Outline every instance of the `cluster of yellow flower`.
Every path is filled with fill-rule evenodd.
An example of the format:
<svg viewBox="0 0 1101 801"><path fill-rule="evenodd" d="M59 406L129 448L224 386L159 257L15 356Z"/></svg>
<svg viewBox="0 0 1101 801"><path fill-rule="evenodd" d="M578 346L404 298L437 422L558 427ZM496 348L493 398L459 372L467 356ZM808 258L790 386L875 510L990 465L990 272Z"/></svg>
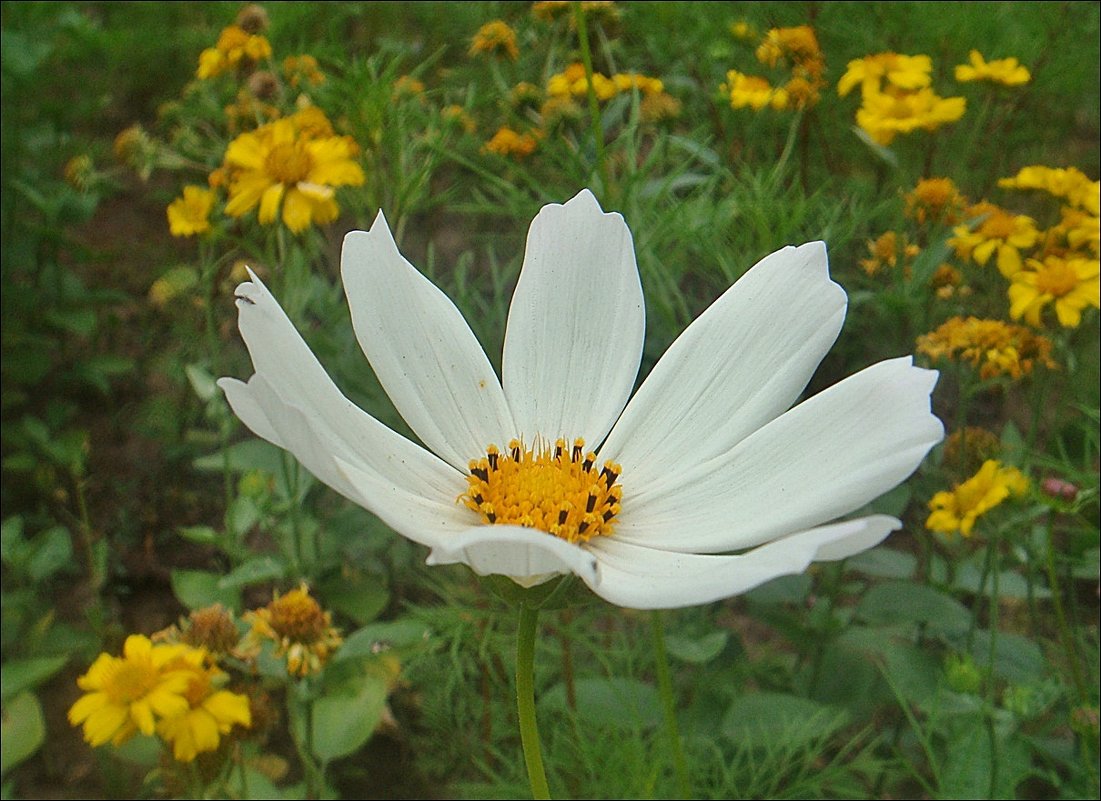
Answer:
<svg viewBox="0 0 1101 801"><path fill-rule="evenodd" d="M503 156L523 158L532 154L549 129L563 121L580 119L583 115L581 103L591 90L584 64L576 62L548 78L543 89L523 80L511 90L509 99L514 106L527 108L533 114L537 111L541 125L502 125L483 146L483 151ZM680 102L665 92L662 79L635 72L616 73L609 75L594 71L591 81L591 88L599 103L605 103L618 95L635 92L640 95L640 116L646 123L676 117L680 110ZM516 31L504 21L497 19L482 25L472 39L469 50L471 56L490 55L516 60L519 54ZM537 18L550 22L569 9L569 3L536 3L533 12ZM458 121L466 131L471 132L474 124L458 107L448 106L442 114L448 121ZM612 3L584 3L585 10L619 16Z"/></svg>
<svg viewBox="0 0 1101 801"><path fill-rule="evenodd" d="M1030 216L1017 214L985 201L968 208L963 216L975 223L957 226L950 241L958 258L985 266L993 257L1000 273L1011 283L1008 289L1010 317L1015 320L1023 319L1034 327L1041 327L1043 308L1053 306L1059 325L1076 328L1086 307L1101 308L1098 211L1101 185L1074 168L1055 168L1033 165L1021 169L1017 175L1000 181L1001 188L1022 190L1038 190L1067 203L1060 209L1060 221L1043 231Z"/></svg>
<svg viewBox="0 0 1101 801"><path fill-rule="evenodd" d="M285 660L288 676L303 677L319 672L343 641L338 630L333 627L330 614L322 608L303 585L274 599L267 606L244 613L243 620L249 627L243 638L233 615L219 605L197 610L179 624L149 637L137 634L127 637L121 658L103 652L76 682L85 693L68 711L70 724L83 727L85 740L93 746L123 743L138 733L159 736L172 750L173 758L180 762L192 762L200 754L215 751L235 726L251 729L264 714L256 715L249 698L261 695L253 688L242 694L226 689L231 677L219 667L219 660L240 667L253 663L265 642L271 642L276 656Z"/></svg>
<svg viewBox="0 0 1101 801"><path fill-rule="evenodd" d="M251 68L272 56L272 49L269 40L259 32L267 27L267 16L257 5L244 9L235 24L229 26L222 30L215 46L201 51L196 75L200 79L208 79L230 71Z"/></svg>
<svg viewBox="0 0 1101 801"><path fill-rule="evenodd" d="M148 736L157 735L172 748L174 759L189 763L200 753L216 750L223 736L228 735L235 725L246 727L251 725L250 705L247 696L221 688L228 676L215 665L208 650L180 643L155 644L144 635L132 635L125 640L122 658L102 653L76 683L85 693L68 711L71 725L82 725L86 741L94 747L109 743L120 745L139 732Z"/></svg>
<svg viewBox="0 0 1101 801"><path fill-rule="evenodd" d="M875 142L884 146L890 145L898 135L911 133L918 130L933 131L945 124L959 120L966 111L966 100L962 97L941 98L931 87L932 60L923 54L914 56L884 52L851 61L837 86L838 95L845 96L859 85L862 104L856 115L857 125Z"/></svg>
<svg viewBox="0 0 1101 801"><path fill-rule="evenodd" d="M325 113L315 106L309 106L289 116L278 119L241 134L228 144L222 165L208 177L209 188L193 185L184 187L183 194L167 207L167 216L173 236L188 236L205 233L211 229L210 216L217 199L215 189L225 187L228 195L224 213L238 219L259 206L257 220L265 226L280 219L291 232L298 233L311 225L332 222L340 213L335 198L335 187L361 185L365 179L364 171L354 159L359 147L351 137L336 135Z"/></svg>
<svg viewBox="0 0 1101 801"><path fill-rule="evenodd" d="M816 104L825 85L824 77L825 65L824 58L813 29L805 26L769 29L756 48L756 59L772 69L782 64L790 71L787 80L781 84L774 85L765 77L746 74L736 70L727 71L726 82L719 87L721 92L729 101L732 108L748 108L759 110L769 107L775 110L806 109ZM733 32L739 39L751 35L749 27L737 27Z"/></svg>
<svg viewBox="0 0 1101 801"><path fill-rule="evenodd" d="M1018 379L1031 373L1035 364L1040 364L1050 369L1056 366L1051 357L1052 343L1046 337L1032 333L1028 328L994 319L966 318L956 316L949 319L933 331L918 338L917 350L933 359L948 359L967 362L978 369L981 377L985 379L1002 376Z"/></svg>

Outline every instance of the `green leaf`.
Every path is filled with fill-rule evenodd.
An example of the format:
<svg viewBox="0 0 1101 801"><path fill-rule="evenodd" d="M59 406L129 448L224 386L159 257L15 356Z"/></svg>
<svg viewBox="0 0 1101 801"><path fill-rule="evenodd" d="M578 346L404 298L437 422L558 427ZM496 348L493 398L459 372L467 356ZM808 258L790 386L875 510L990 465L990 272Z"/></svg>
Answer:
<svg viewBox="0 0 1101 801"><path fill-rule="evenodd" d="M227 608L235 611L240 609L240 595L237 589L220 586L221 575L207 571L178 569L171 572L171 582L174 593L183 605L192 610L220 603Z"/></svg>
<svg viewBox="0 0 1101 801"><path fill-rule="evenodd" d="M6 702L13 696L23 691L32 689L56 674L68 661L68 656L51 656L5 661L0 672L0 700Z"/></svg>
<svg viewBox="0 0 1101 801"><path fill-rule="evenodd" d="M811 587L812 583L810 576L803 574L777 577L751 590L745 595L746 599L755 603L766 604L802 603Z"/></svg>
<svg viewBox="0 0 1101 801"><path fill-rule="evenodd" d="M70 531L62 526L56 526L39 533L31 541L31 550L26 565L26 574L34 581L40 581L51 576L72 561L72 547Z"/></svg>
<svg viewBox="0 0 1101 801"><path fill-rule="evenodd" d="M322 583L318 594L325 598L328 607L345 615L361 626L375 619L389 603L390 594L383 578L376 575L354 574L350 576L341 575Z"/></svg>
<svg viewBox="0 0 1101 801"><path fill-rule="evenodd" d="M352 754L367 742L376 729L384 711L389 689L386 676L365 671L351 688L352 692L328 693L315 700L312 707L312 742L314 754L324 763Z"/></svg>
<svg viewBox="0 0 1101 801"><path fill-rule="evenodd" d="M850 557L846 562L846 567L874 577L882 578L907 579L913 577L917 564L917 559L912 554L881 546Z"/></svg>
<svg viewBox="0 0 1101 801"><path fill-rule="evenodd" d="M283 451L275 446L255 437L235 444L223 451L219 451L197 459L192 464L198 470L212 472L221 472L227 463L231 471L240 472L252 470L260 470L277 476L283 471Z"/></svg>
<svg viewBox="0 0 1101 801"><path fill-rule="evenodd" d="M727 631L715 631L698 638L690 638L671 634L666 637L666 646L669 654L683 661L694 664L704 664L716 658L726 646L729 636Z"/></svg>
<svg viewBox="0 0 1101 801"><path fill-rule="evenodd" d="M349 635L333 657L333 661L339 661L373 655L382 650L393 648L406 648L427 642L430 635L430 629L422 623L412 620L398 620L388 622L368 624Z"/></svg>
<svg viewBox="0 0 1101 801"><path fill-rule="evenodd" d="M282 578L286 573L286 565L272 556L258 556L250 559L240 565L218 581L218 589L234 589L258 583L270 581Z"/></svg>
<svg viewBox="0 0 1101 801"><path fill-rule="evenodd" d="M1019 684L1026 684L1039 681L1049 673L1050 669L1039 644L1035 641L1018 634L999 631L994 646L994 674L1008 681ZM979 665L985 665L990 658L991 644L991 632L985 628L975 632L972 644L971 654Z"/></svg>
<svg viewBox="0 0 1101 801"><path fill-rule="evenodd" d="M796 747L831 734L847 722L847 714L842 710L820 704L807 698L782 693L762 692L741 696L736 699L726 712L720 731L733 742L760 747L779 746Z"/></svg>
<svg viewBox="0 0 1101 801"><path fill-rule="evenodd" d="M210 526L197 525L195 526L182 526L177 528L177 533L182 537L190 541L202 544L217 544L221 539L219 532Z"/></svg>
<svg viewBox="0 0 1101 801"><path fill-rule="evenodd" d="M858 617L873 625L889 625L901 623L924 624L931 630L948 633L967 630L970 619L970 611L956 600L929 587L908 582L899 581L876 585L864 597L856 611Z"/></svg>
<svg viewBox="0 0 1101 801"><path fill-rule="evenodd" d="M4 705L0 722L0 776L6 774L9 770L34 754L44 742L46 734L45 721L40 703L32 692L23 692Z"/></svg>
<svg viewBox="0 0 1101 801"><path fill-rule="evenodd" d="M217 387L215 378L204 368L195 364L190 364L185 366L184 370L193 390L201 401L207 402L219 392Z"/></svg>
<svg viewBox="0 0 1101 801"><path fill-rule="evenodd" d="M4 564L11 566L14 561L21 561L22 553L26 545L23 537L24 531L24 524L21 516L13 516L4 520L0 527L0 557Z"/></svg>
<svg viewBox="0 0 1101 801"><path fill-rule="evenodd" d="M590 725L624 729L653 728L662 722L661 704L656 688L636 679L614 677L610 678L584 678L575 682L576 714L581 721ZM546 692L540 700L540 704L563 710L567 707L566 689L564 684L557 684Z"/></svg>

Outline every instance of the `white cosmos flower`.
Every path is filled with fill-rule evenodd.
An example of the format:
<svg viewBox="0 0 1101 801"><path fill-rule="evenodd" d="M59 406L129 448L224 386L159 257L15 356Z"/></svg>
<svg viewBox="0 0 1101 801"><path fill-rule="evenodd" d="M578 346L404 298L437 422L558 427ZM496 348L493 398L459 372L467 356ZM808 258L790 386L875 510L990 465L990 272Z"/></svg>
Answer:
<svg viewBox="0 0 1101 801"><path fill-rule="evenodd" d="M902 524L891 516L875 515L835 522L905 480L944 434L928 400L938 373L914 367L909 357L879 362L791 408L840 331L847 304L845 292L829 278L823 242L785 248L761 260L681 333L632 398L644 341L644 301L630 232L619 213L605 213L587 189L566 203L544 206L531 225L522 269L508 315L500 380L456 305L401 256L381 212L369 232L349 232L343 244L342 275L357 339L389 397L425 448L397 434L349 401L334 384L267 289L256 277L238 287L239 326L256 371L247 383L226 377L218 381L236 414L255 434L293 453L316 477L430 551L429 564L464 562L480 575L502 574L527 587L572 571L600 596L620 606L644 609L692 606L741 593L775 577L801 572L814 560L838 560L873 546Z"/></svg>

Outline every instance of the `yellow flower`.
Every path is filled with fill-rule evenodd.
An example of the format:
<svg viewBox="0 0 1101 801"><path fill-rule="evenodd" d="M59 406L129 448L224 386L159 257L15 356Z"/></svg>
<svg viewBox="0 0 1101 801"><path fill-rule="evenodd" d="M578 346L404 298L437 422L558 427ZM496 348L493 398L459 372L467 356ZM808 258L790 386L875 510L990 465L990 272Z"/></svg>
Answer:
<svg viewBox="0 0 1101 801"><path fill-rule="evenodd" d="M1015 176L999 180L998 185L1003 188L1023 190L1041 190L1055 197L1064 199L1073 206L1084 210L1097 217L1101 209L1101 182L1091 180L1077 168L1052 168L1040 165L1033 165L1022 168Z"/></svg>
<svg viewBox="0 0 1101 801"><path fill-rule="evenodd" d="M1086 254L1092 254L1096 259L1101 249L1101 218L1072 207L1062 207L1061 212L1061 222L1049 229L1048 233L1065 242L1069 250Z"/></svg>
<svg viewBox="0 0 1101 801"><path fill-rule="evenodd" d="M192 762L198 754L217 750L222 736L229 734L234 725L251 726L250 704L246 696L216 687L226 679L226 674L214 667L183 660L179 665L188 677L186 693L187 708L179 714L160 720L156 726L156 733L173 748L173 757L180 762ZM204 652L196 648L199 655Z"/></svg>
<svg viewBox="0 0 1101 801"><path fill-rule="evenodd" d="M296 88L304 84L315 86L324 82L326 77L319 67L317 59L313 55L304 54L297 56L288 56L283 61L282 66L285 77L292 88Z"/></svg>
<svg viewBox="0 0 1101 801"><path fill-rule="evenodd" d="M553 75L548 79L546 88L549 96L562 96L585 97L588 92L588 82L586 78L584 66L579 63L572 63L561 73ZM618 90L614 81L601 73L594 73L592 78L593 88L598 100L603 101L609 100L617 94Z"/></svg>
<svg viewBox="0 0 1101 801"><path fill-rule="evenodd" d="M567 19L572 30L575 24L570 0L542 0L532 4L531 10L534 17L545 22L553 22L563 17ZM581 7L586 17L592 17L598 22L608 25L614 24L619 19L620 11L611 0L582 0Z"/></svg>
<svg viewBox="0 0 1101 801"><path fill-rule="evenodd" d="M767 79L757 76L750 76L731 69L727 74L725 83L720 86L720 91L729 98L731 107L735 109L748 107L754 110L761 110L767 106L777 110L787 109L789 97L785 89L772 86Z"/></svg>
<svg viewBox="0 0 1101 801"><path fill-rule="evenodd" d="M644 122L652 123L668 119L674 119L680 115L682 104L678 99L664 92L647 95L640 102L640 116Z"/></svg>
<svg viewBox="0 0 1101 801"><path fill-rule="evenodd" d="M821 59L821 51L814 30L809 26L801 26L770 29L756 51L756 57L763 64L772 67L782 60L787 59L793 64L804 64Z"/></svg>
<svg viewBox="0 0 1101 801"><path fill-rule="evenodd" d="M954 432L945 439L943 451L943 463L955 473L966 475L976 472L986 460L997 458L1002 449L1001 440L991 431L982 427L968 426Z"/></svg>
<svg viewBox="0 0 1101 801"><path fill-rule="evenodd" d="M272 53L271 45L264 36L251 34L237 25L231 25L223 29L214 48L208 48L200 54L199 66L196 74L199 79L208 79L240 66L246 66L270 57Z"/></svg>
<svg viewBox="0 0 1101 801"><path fill-rule="evenodd" d="M960 534L965 537L969 537L978 518L1013 495L1020 495L1028 491L1029 481L1017 468L1003 467L997 460L987 460L976 474L951 490L936 493L929 503L930 514L925 525L931 531L948 535Z"/></svg>
<svg viewBox="0 0 1101 801"><path fill-rule="evenodd" d="M539 140L531 133L520 133L506 126L502 126L483 147L485 151L504 156L515 156L523 158L533 153L537 146Z"/></svg>
<svg viewBox="0 0 1101 801"><path fill-rule="evenodd" d="M185 696L189 685L189 670L180 668L178 660L195 661L202 658L202 653L181 645L155 645L144 635L131 635L126 639L121 659L103 652L76 682L85 693L68 711L68 720L74 726L83 724L84 739L94 747L110 742L118 746L139 731L148 736L155 732L156 718L172 717L187 711L188 702Z"/></svg>
<svg viewBox="0 0 1101 801"><path fill-rule="evenodd" d="M645 96L650 96L662 93L664 89L664 84L660 79L646 76L639 73L617 73L610 78L617 92L628 92L636 89Z"/></svg>
<svg viewBox="0 0 1101 801"><path fill-rule="evenodd" d="M979 51L971 49L969 57L970 64L955 66L955 77L958 82L987 81L998 83L1008 86L1018 86L1028 83L1031 78L1030 71L1015 58L1006 58L987 62Z"/></svg>
<svg viewBox="0 0 1101 801"><path fill-rule="evenodd" d="M233 171L225 213L238 218L259 206L258 221L265 225L274 222L280 215L284 224L293 232L298 233L311 225L332 222L340 214L335 198L335 186L360 185L366 180L362 168L352 160L357 149L355 143L347 137L311 135L308 126L314 115L302 119L285 118L264 125L254 131L239 135L227 148L225 162Z"/></svg>
<svg viewBox="0 0 1101 801"><path fill-rule="evenodd" d="M409 97L421 97L425 91L425 84L420 80L409 75L403 75L396 79L393 85L393 95L396 98Z"/></svg>
<svg viewBox="0 0 1101 801"><path fill-rule="evenodd" d="M837 89L839 95L844 96L859 84L863 95L876 94L883 92L885 82L891 87L902 90L918 90L929 86L931 82L932 63L930 57L925 55L908 56L889 52L884 52L848 62L846 73L839 80Z"/></svg>
<svg viewBox="0 0 1101 801"><path fill-rule="evenodd" d="M1048 255L1043 260L1029 259L1026 266L1014 275L1008 291L1010 303L1010 316L1015 320L1023 318L1033 327L1041 327L1041 310L1048 304L1054 304L1057 320L1064 327L1076 327L1080 324L1082 311L1088 307L1101 308L1101 285L1099 281L1099 268L1101 264L1097 259L1075 258L1064 259L1058 256Z"/></svg>
<svg viewBox="0 0 1101 801"><path fill-rule="evenodd" d="M912 191L904 195L906 216L920 223L938 223L953 224L958 222L966 201L951 178L934 178L921 179Z"/></svg>
<svg viewBox="0 0 1101 801"><path fill-rule="evenodd" d="M307 586L303 584L296 589L276 597L266 607L245 613L243 617L252 626L246 637L247 644L256 647L265 639L275 642L277 656L285 656L289 673L298 676L305 676L319 671L343 641L338 630L332 626L331 613L325 611L310 594Z"/></svg>
<svg viewBox="0 0 1101 801"><path fill-rule="evenodd" d="M758 39L759 33L757 29L749 22L745 20L741 20L730 23L729 30L733 37L745 41L752 41Z"/></svg>
<svg viewBox="0 0 1101 801"><path fill-rule="evenodd" d="M993 319L953 317L931 332L917 338L917 351L935 360L946 359L969 364L979 369L980 378L987 379L1002 376L1018 379L1031 373L1036 363L1050 369L1056 366L1051 357L1052 343L1045 337L1034 334L1025 327Z"/></svg>
<svg viewBox="0 0 1101 801"><path fill-rule="evenodd" d="M924 88L912 92L866 93L863 97L863 104L857 113L856 122L877 144L888 146L898 134L906 134L918 130L932 131L947 123L955 122L962 117L966 109L966 101L964 97L941 98L930 89Z"/></svg>
<svg viewBox="0 0 1101 801"><path fill-rule="evenodd" d="M166 212L171 234L177 237L186 237L207 232L211 229L209 219L215 200L215 192L195 184L184 187L182 196L171 202L167 207Z"/></svg>
<svg viewBox="0 0 1101 801"><path fill-rule="evenodd" d="M884 268L895 268L901 259L904 263L911 260L919 254L920 248L914 244L908 243L904 237L899 237L895 231L887 231L876 239L866 242L871 257L860 261L863 270L871 277Z"/></svg>
<svg viewBox="0 0 1101 801"><path fill-rule="evenodd" d="M991 203L982 202L969 208L965 214L969 218L984 217L973 230L966 225L958 226L952 230L954 235L949 241L959 258L970 259L980 266L985 266L992 256L996 253L996 264L1003 277L1012 279L1014 274L1022 268L1021 251L1034 247L1039 240L1040 234L1033 219L1024 215L1015 215Z"/></svg>
<svg viewBox="0 0 1101 801"><path fill-rule="evenodd" d="M476 124L474 120L461 105L451 104L441 109L440 114L441 118L445 121L456 126L466 133L473 133L476 129Z"/></svg>
<svg viewBox="0 0 1101 801"><path fill-rule="evenodd" d="M519 54L515 32L508 24L501 20L495 20L481 26L473 38L469 51L470 55L487 54L507 57L515 62Z"/></svg>

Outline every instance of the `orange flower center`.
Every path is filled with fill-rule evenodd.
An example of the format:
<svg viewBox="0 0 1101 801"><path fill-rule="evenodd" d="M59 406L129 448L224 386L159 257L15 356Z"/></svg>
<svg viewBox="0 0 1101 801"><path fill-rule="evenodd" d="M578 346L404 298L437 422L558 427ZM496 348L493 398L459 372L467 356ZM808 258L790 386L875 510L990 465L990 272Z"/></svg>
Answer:
<svg viewBox="0 0 1101 801"><path fill-rule="evenodd" d="M306 591L295 589L281 596L269 604L270 620L271 627L279 636L296 642L311 643L321 638L329 624L321 607Z"/></svg>
<svg viewBox="0 0 1101 801"><path fill-rule="evenodd" d="M995 212L986 220L982 223L981 230L982 234L988 239L996 239L1005 240L1014 234L1016 227L1014 216L1000 212Z"/></svg>
<svg viewBox="0 0 1101 801"><path fill-rule="evenodd" d="M1045 262L1036 275L1036 287L1041 293L1050 295L1054 297L1060 297L1068 294L1074 290L1078 282L1077 276L1073 268L1064 260L1052 259Z"/></svg>
<svg viewBox="0 0 1101 801"><path fill-rule="evenodd" d="M277 181L285 185L293 185L305 180L309 175L313 165L312 157L305 147L299 143L281 143L274 146L268 154L265 160L265 171Z"/></svg>
<svg viewBox="0 0 1101 801"><path fill-rule="evenodd" d="M116 670L110 680L105 682L104 689L112 703L120 705L128 705L146 696L156 688L159 680L159 673L150 662L137 662L123 659L118 665Z"/></svg>
<svg viewBox="0 0 1101 801"><path fill-rule="evenodd" d="M584 453L584 441L578 438L569 449L565 440L559 439L552 448L541 445L527 450L517 439L510 442L507 452L501 453L493 444L488 447L486 457L470 461L467 492L458 499L490 524L508 524L539 529L573 543L611 534L620 506L623 490L616 483L621 471L619 465L609 461L597 469L594 453Z"/></svg>

